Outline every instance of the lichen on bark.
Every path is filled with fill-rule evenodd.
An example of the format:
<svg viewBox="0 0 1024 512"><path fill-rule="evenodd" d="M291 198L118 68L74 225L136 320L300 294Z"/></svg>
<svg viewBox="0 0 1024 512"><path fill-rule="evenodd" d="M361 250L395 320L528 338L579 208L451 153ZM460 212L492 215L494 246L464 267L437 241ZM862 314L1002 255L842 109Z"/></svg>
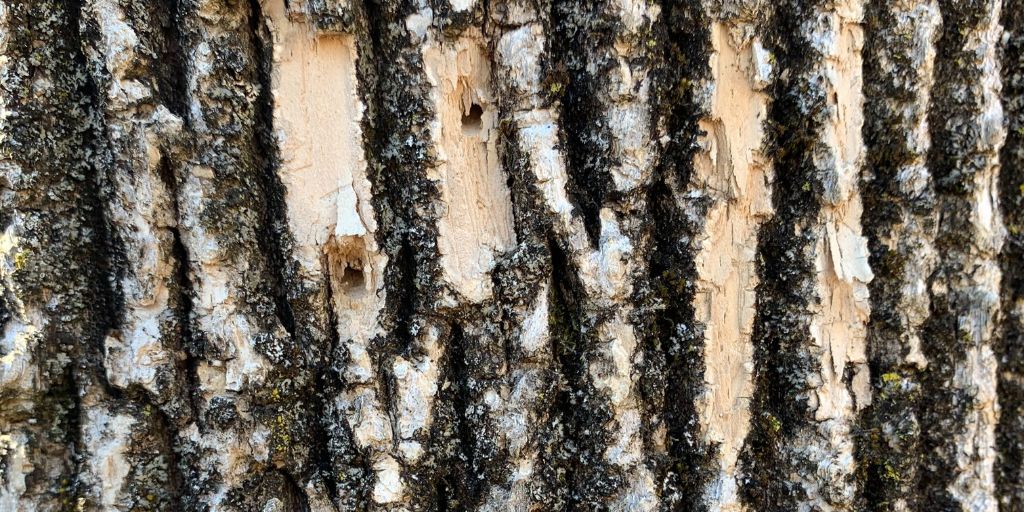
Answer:
<svg viewBox="0 0 1024 512"><path fill-rule="evenodd" d="M783 0L597 0L0 0L0 510L529 511L564 510L1017 510L1024 502L1021 454L1022 197L1021 6L1019 0Z"/></svg>

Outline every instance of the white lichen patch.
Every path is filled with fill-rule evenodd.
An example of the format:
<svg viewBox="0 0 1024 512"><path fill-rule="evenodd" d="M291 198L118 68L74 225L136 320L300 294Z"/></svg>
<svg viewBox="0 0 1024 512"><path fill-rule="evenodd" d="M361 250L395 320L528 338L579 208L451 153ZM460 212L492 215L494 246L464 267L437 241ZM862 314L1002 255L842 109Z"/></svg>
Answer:
<svg viewBox="0 0 1024 512"><path fill-rule="evenodd" d="M121 492L132 466L127 457L126 451L130 445L136 420L130 416L115 413L96 403L86 411L83 427L82 442L87 455L88 477L91 481L89 487L98 494L96 498L97 504L105 510L128 510L131 504L122 502L123 496Z"/></svg>
<svg viewBox="0 0 1024 512"><path fill-rule="evenodd" d="M25 392L33 390L38 378L38 369L32 362L31 352L35 345L35 341L40 334L38 328L30 323L24 323L18 320L11 320L4 325L3 336L0 340L0 370L0 390Z"/></svg>
<svg viewBox="0 0 1024 512"><path fill-rule="evenodd" d="M392 369L396 384L397 403L395 405L395 422L397 426L397 434L402 443L403 458L408 462L416 462L423 451L418 440L427 437L428 429L432 422L433 406L438 390L438 381L441 359L445 353L439 339L439 332L433 327L427 329L420 338L424 354L410 360L400 356L395 359Z"/></svg>
<svg viewBox="0 0 1024 512"><path fill-rule="evenodd" d="M39 367L34 363L32 355L48 319L38 311L27 308L25 304L15 298L8 303L13 317L3 325L2 338L0 338L0 390L18 396L35 389L39 378ZM14 288L13 273L25 266L30 253L23 245L20 232L24 229L23 220L16 214L0 236L0 282L10 289ZM17 404L9 404L11 411L20 410L22 406L31 409L31 403Z"/></svg>
<svg viewBox="0 0 1024 512"><path fill-rule="evenodd" d="M16 511L26 503L21 498L27 489L26 480L35 468L30 457L28 439L26 433L16 432L0 434L0 487L0 510L7 511Z"/></svg>
<svg viewBox="0 0 1024 512"><path fill-rule="evenodd" d="M402 479L402 468L396 460L390 457L385 456L374 462L373 467L376 477L376 482L372 491L372 496L374 501L379 504L389 504L401 501L404 495L405 484Z"/></svg>

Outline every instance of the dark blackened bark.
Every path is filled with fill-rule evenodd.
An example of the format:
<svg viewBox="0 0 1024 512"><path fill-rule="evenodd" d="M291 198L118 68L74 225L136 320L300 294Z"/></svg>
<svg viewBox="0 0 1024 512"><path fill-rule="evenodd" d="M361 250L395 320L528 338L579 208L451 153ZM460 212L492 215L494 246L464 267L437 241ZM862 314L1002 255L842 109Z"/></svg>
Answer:
<svg viewBox="0 0 1024 512"><path fill-rule="evenodd" d="M83 474L88 470L77 455L85 450L82 428L95 402L82 398L89 392L106 398L107 392L102 366L102 342L104 331L111 326L119 305L107 279L108 253L99 183L91 142L96 136L93 84L89 80L80 44L79 28L80 6L73 2L17 2L4 4L3 23L3 136L0 145L0 210L5 242L2 299L4 346L3 390L0 423L7 462L3 463L5 482L19 482L21 494L17 500L4 496L4 506L46 509L72 506L86 494Z"/></svg>
<svg viewBox="0 0 1024 512"><path fill-rule="evenodd" d="M759 241L757 307L754 329L755 392L751 405L751 428L741 460L746 479L741 487L747 505L759 510L784 510L795 508L798 501L808 499L803 488L786 475L808 473L807 463L788 449L811 421L805 392L808 376L817 369L806 350L812 343L810 328L810 305L815 299L813 262L816 233L814 227L821 207L822 181L813 161L817 134L822 130L825 101L823 91L812 86L814 62L820 58L804 29L820 7L818 3L792 2L775 6L765 43L779 63L770 94L768 125L768 154L772 155L776 176L772 198L776 214L761 227Z"/></svg>
<svg viewBox="0 0 1024 512"><path fill-rule="evenodd" d="M701 94L710 77L710 18L699 4L687 2L662 2L662 18L655 28L660 60L654 80L657 85L652 123L663 127L670 138L662 147L647 201L649 222L645 235L650 238L647 284L637 298L648 305L640 314L642 339L647 355L646 364L641 371L644 395L653 418L660 420L650 424L647 443L655 444L660 427L665 429L665 452L655 459L658 481L662 483L663 509L703 510L706 487L712 478L711 464L715 448L703 441L696 403L706 390L704 385L705 363L699 355L704 349L704 326L695 320L694 301L697 277L695 262L697 240L708 205L707 197L687 195L687 191L699 188L692 178L700 133L698 122L706 113Z"/></svg>
<svg viewBox="0 0 1024 512"><path fill-rule="evenodd" d="M1008 1L1003 7L1002 23L1006 32L1001 62L1003 83L1002 100L1007 122L1007 138L1000 156L999 199L1005 225L1008 231L1000 261L1003 274L1001 288L1001 322L996 349L999 366L999 380L998 401L1000 405L1000 421L996 431L998 456L996 478L997 492L1002 510L1024 509L1024 6L1018 1Z"/></svg>
<svg viewBox="0 0 1024 512"><path fill-rule="evenodd" d="M981 493L991 490L991 476L985 466L993 419L988 412L995 397L991 396L991 339L998 302L998 267L995 260L1001 237L1001 227L989 228L996 166L996 155L1004 136L996 89L982 79L986 66L991 66L998 36L997 19L999 5L988 2L974 3L938 2L944 25L937 45L935 84L928 119L932 143L927 162L933 175L936 198L936 229L935 248L942 257L927 281L931 312L923 327L922 350L929 363L921 378L920 422L929 427L921 430L921 452L929 456L918 469L918 504L949 509L964 506L989 506L991 498Z"/></svg>
<svg viewBox="0 0 1024 512"><path fill-rule="evenodd" d="M611 139L599 97L602 84L607 83L607 74L613 70L609 49L614 37L612 21L606 17L604 2L582 3L556 0L552 4L552 28L550 72L561 98L561 138L567 157L567 169L570 180L567 186L567 191L584 223L592 245L598 246L600 231L600 211L612 186L609 172Z"/></svg>
<svg viewBox="0 0 1024 512"><path fill-rule="evenodd" d="M871 284L872 312L868 327L869 361L874 390L872 406L862 414L862 429L857 439L863 480L861 506L880 511L907 504L917 483L918 467L922 462L919 441L921 426L917 414L921 393L921 325L927 312L928 295L912 291L931 272L935 196L925 163L928 141L921 136L932 79L932 46L940 24L936 5L928 1L906 6L918 15L910 17L882 2L871 2L866 13L867 39L865 46L865 119L864 134L868 157L861 179L865 208L863 223L871 252L871 265L876 277Z"/></svg>

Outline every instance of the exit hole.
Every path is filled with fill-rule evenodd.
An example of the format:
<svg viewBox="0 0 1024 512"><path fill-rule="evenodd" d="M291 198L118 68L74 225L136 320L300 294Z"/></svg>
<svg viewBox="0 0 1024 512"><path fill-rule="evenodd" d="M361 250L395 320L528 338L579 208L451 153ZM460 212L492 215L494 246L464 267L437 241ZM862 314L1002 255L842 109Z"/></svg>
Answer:
<svg viewBox="0 0 1024 512"><path fill-rule="evenodd" d="M345 290L358 291L364 288L365 284L365 279L363 271L358 268L349 267L343 269L343 273L340 279L340 283Z"/></svg>
<svg viewBox="0 0 1024 512"><path fill-rule="evenodd" d="M472 104L468 113L464 113L462 117L462 128L464 133L468 135L475 135L479 134L482 128L482 120L483 110L481 106L477 104Z"/></svg>

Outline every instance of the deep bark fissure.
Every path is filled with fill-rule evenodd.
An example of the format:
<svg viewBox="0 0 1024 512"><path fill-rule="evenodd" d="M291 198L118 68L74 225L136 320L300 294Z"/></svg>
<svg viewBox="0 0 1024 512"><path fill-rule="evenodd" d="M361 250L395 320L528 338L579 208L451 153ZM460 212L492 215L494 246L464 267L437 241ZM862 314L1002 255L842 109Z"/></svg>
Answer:
<svg viewBox="0 0 1024 512"><path fill-rule="evenodd" d="M102 121L96 106L101 104L98 88L88 70L81 31L83 2L75 0L62 1L67 17L62 28L62 42L70 54L68 76L58 78L68 80L73 84L71 93L78 96L82 124L74 129L79 131L75 159L66 162L69 178L79 182L74 185L82 239L75 251L65 255L69 258L81 257L83 278L76 288L67 291L84 305L73 317L58 316L61 322L69 324L58 327L57 338L69 337L64 342L73 362L68 368L63 381L72 404L68 413L67 444L71 445L76 469L73 485L76 503L88 503L87 490L82 484L88 450L83 427L87 424L85 398L92 388L98 388L106 401L121 402L123 393L111 385L104 369L104 336L119 326L124 310L123 296L112 280L117 276L112 265L116 249L112 247L115 237L111 235L104 202L105 198L100 188L104 181L96 161L88 157L93 153L102 154ZM53 104L55 117L63 106ZM67 333L58 332L66 327ZM52 13L60 20L59 13Z"/></svg>
<svg viewBox="0 0 1024 512"><path fill-rule="evenodd" d="M296 478L288 472L279 470L278 473L284 480L286 484L287 493L290 503L288 510L293 510L296 512L313 512L310 507L309 501L306 494Z"/></svg>
<svg viewBox="0 0 1024 512"><path fill-rule="evenodd" d="M430 156L426 122L431 116L429 103L423 90L423 78L401 64L410 59L420 60L406 36L390 30L389 24L409 13L409 6L381 5L372 0L366 2L370 50L374 59L360 72L370 88L364 95L368 108L364 129L368 160L368 174L374 190L374 206L381 224L377 236L390 261L385 273L386 307L384 324L388 329L389 354L408 352L414 344L414 334L423 322L419 310L435 291L436 261L436 227L422 228L422 210L417 206L430 204L437 196L436 186L425 177L425 170L434 163ZM384 80L380 77L400 77L405 80ZM399 169L403 172L388 172Z"/></svg>
<svg viewBox="0 0 1024 512"><path fill-rule="evenodd" d="M65 422L62 438L57 438L66 446L71 446L70 452L74 469L74 473L71 478L62 482L61 494L68 496L63 498L63 505L67 506L85 497L86 490L81 481L85 460L81 455L85 453L83 440L82 417L84 410L82 406L81 391L84 386L84 380L77 376L80 370L74 367L64 368L64 373L60 379L58 387L51 387L47 392L42 401L46 406L57 408L62 402L71 404L63 411L67 419L56 417L49 431L50 436ZM74 497L73 501L70 496Z"/></svg>
<svg viewBox="0 0 1024 512"><path fill-rule="evenodd" d="M965 448L957 440L964 431L975 402L972 390L957 384L958 374L964 372L970 350L984 343L983 326L976 330L963 319L983 312L973 296L977 291L974 275L983 264L982 244L973 225L973 215L962 214L974 210L972 203L977 184L972 181L986 166L984 151L977 138L982 135L972 121L983 109L980 87L965 90L980 81L981 70L975 66L979 55L969 42L968 36L982 30L985 14L959 2L939 1L943 24L936 47L935 90L927 113L932 144L926 161L934 177L937 213L935 247L943 257L928 280L928 290L931 300L929 316L923 327L922 350L928 361L927 370L922 373L921 400L918 413L922 424L929 426L921 431L921 452L929 455L919 468L918 503L949 509L962 507L953 491L960 469L959 456Z"/></svg>
<svg viewBox="0 0 1024 512"><path fill-rule="evenodd" d="M449 494L458 499L442 502L448 510L471 510L478 504L483 476L478 467L480 463L477 459L477 434L472 427L480 422L470 416L477 402L471 380L473 375L469 365L467 344L471 343L460 325L454 324L451 329L446 357L448 358L446 377L454 388L452 404L455 414L455 440L457 444L457 459L450 462L453 466L441 481L440 488L447 488Z"/></svg>
<svg viewBox="0 0 1024 512"><path fill-rule="evenodd" d="M920 399L920 366L912 360L916 348L910 340L916 339L919 328L909 317L906 290L913 282L918 266L927 256L914 234L923 234L932 221L933 193L928 180L917 193L905 192L907 169L913 169L922 151L910 141L917 128L914 118L903 111L925 107L919 91L928 88L930 77L919 74L923 63L915 61L914 46L929 22L926 16L918 15L914 20L922 26L915 31L906 30L905 23L883 0L868 3L864 69L865 79L865 119L864 132L867 160L860 179L864 208L862 223L870 254L870 264L875 276L869 287L871 299L871 315L867 325L868 360L873 390L872 404L860 414L856 456L861 461L859 506L873 510L890 510L916 486L918 465L921 459L918 443L920 432L916 407ZM893 137L894 132L907 137Z"/></svg>
<svg viewBox="0 0 1024 512"><path fill-rule="evenodd" d="M693 259L693 247L687 242L693 238L697 230L678 207L676 195L667 182L652 186L648 201L654 218L655 247L649 268L649 273L659 310L651 321L648 345L652 359L656 353L664 375L653 392L660 403L666 429L667 458L662 469L664 481L669 491L668 502L687 510L703 510L704 491L711 478L715 448L702 440L696 401L705 391L704 382L705 364L699 355L703 347L703 327L695 319L692 304L696 271Z"/></svg>
<svg viewBox="0 0 1024 512"><path fill-rule="evenodd" d="M647 191L647 214L652 221L646 230L651 239L647 265L647 282L638 299L649 303L641 316L640 338L647 361L642 370L641 392L647 408L662 418L666 432L664 460L655 459L657 477L662 487L663 509L703 510L705 488L711 477L714 448L703 441L695 401L705 392L704 381L705 364L701 357L695 357L703 350L703 327L695 319L693 303L697 275L695 265L695 239L699 229L693 219L702 217L707 208L706 199L681 199L684 193L674 189L690 185L700 129L697 123L702 113L696 85L709 76L710 36L707 17L702 6L691 2L663 2L661 17L654 31L660 53L654 81L656 85L652 124L663 124L671 139L661 145L652 185ZM653 448L656 425L651 424L644 436L646 445Z"/></svg>
<svg viewBox="0 0 1024 512"><path fill-rule="evenodd" d="M550 41L550 73L553 77L551 91L560 96L560 138L566 158L566 168L569 179L566 190L581 216L592 246L598 247L601 228L600 212L613 187L609 167L613 163L610 150L611 140L600 96L612 67L608 53L614 37L613 26L605 17L606 2L579 3L574 0L554 0L552 4L553 36Z"/></svg>
<svg viewBox="0 0 1024 512"><path fill-rule="evenodd" d="M173 114L187 120L186 112L188 107L186 65L184 52L182 48L181 17L181 2L187 0L165 0L157 2L147 2L147 6L157 15L158 29L161 35L156 61L159 65L156 69L157 86L156 95Z"/></svg>
<svg viewBox="0 0 1024 512"><path fill-rule="evenodd" d="M621 484L621 475L604 459L604 449L608 444L608 433L606 427L613 419L607 399L595 388L587 367L595 356L593 348L598 341L586 310L586 296L574 265L554 234L549 234L548 249L551 255L552 282L549 293L549 327L556 369L560 376L551 414L558 419L545 435L546 441L543 452L545 481L550 485L553 503L548 504L555 508L566 507L570 510L598 508L603 498L611 495Z"/></svg>
<svg viewBox="0 0 1024 512"><path fill-rule="evenodd" d="M273 123L274 102L272 92L273 42L265 25L259 0L249 0L251 35L255 52L256 74L258 90L256 114L255 139L256 145L264 150L253 152L258 156L255 165L259 173L262 196L265 203L258 239L260 250L266 256L270 281L267 285L273 298L278 318L294 342L296 335L295 316L288 299L286 269L288 243L284 240L288 224L283 185L276 171L280 163ZM319 351L307 355L318 361L326 356Z"/></svg>
<svg viewBox="0 0 1024 512"><path fill-rule="evenodd" d="M183 468L185 463L179 453L179 442L177 425L172 420L163 410L156 406L152 406L151 413L155 418L153 425L160 442L166 448L167 464L167 474L168 498L165 504L171 512L184 510L184 500L186 495L187 485Z"/></svg>
<svg viewBox="0 0 1024 512"><path fill-rule="evenodd" d="M389 261L384 271L385 304L379 320L385 334L371 341L371 355L377 374L377 385L392 431L391 452L400 451L399 381L393 368L397 357L412 361L427 354L424 337L428 329L442 330L443 318L430 310L441 293L438 241L439 185L427 176L429 169L437 165L429 123L435 118L426 77L422 66L423 56L407 32L397 29L417 8L410 3L395 3L370 0L364 4L367 26L367 38L360 52L359 77L365 88L361 95L367 108L363 128L368 177L373 189L373 203L378 223L376 238ZM427 457L413 462L400 461L404 491L426 496L436 493L442 473L437 466L445 458ZM432 425L419 435L415 441L429 450L446 445L443 432L435 422L440 414L432 396L424 406L431 408Z"/></svg>
<svg viewBox="0 0 1024 512"><path fill-rule="evenodd" d="M339 331L338 317L335 307L332 272L329 257L326 253L321 256L321 266L324 270L322 285L324 290L327 315L327 331L328 346L324 357L316 366L314 380L314 392L316 408L320 411L330 411L333 398L339 393L344 385L339 366L344 359ZM347 440L351 440L351 432L346 424L337 425L333 422L337 420L332 414L323 413L313 427L315 444L310 456L317 471L325 476L321 479L327 487L330 499L336 503L339 499L338 478L335 474L334 457L332 451L332 428ZM340 466L350 461L344 461Z"/></svg>
<svg viewBox="0 0 1024 512"><path fill-rule="evenodd" d="M396 279L398 284L395 290L404 290L397 300L396 321L394 335L398 342L398 346L401 351L408 351L413 345L414 335L413 331L414 327L413 322L415 313L417 309L416 278L418 270L412 246L408 239L403 239L397 255L392 264L398 274Z"/></svg>
<svg viewBox="0 0 1024 512"><path fill-rule="evenodd" d="M167 189L170 200L171 215L175 222L169 229L172 238L169 258L174 266L173 277L173 287L174 297L170 303L177 321L177 331L170 337L179 344L184 357L175 366L182 375L189 388L181 391L188 396L180 397L189 404L190 416L175 418L174 425L182 426L190 419L200 421L201 402L198 369L200 357L204 352L203 337L193 335L193 298L195 291L189 271L190 256L186 247L182 240L182 235L178 225L180 221L179 188L173 167L175 164L169 155L162 155L158 165L159 177Z"/></svg>
<svg viewBox="0 0 1024 512"><path fill-rule="evenodd" d="M1001 507L1007 510L1024 509L1024 262L1024 161L1024 3L1018 0L1008 0L1003 8L1002 22L1007 35L1002 57L1003 105L1008 121L1006 142L1001 153L1001 166L999 200L1008 234L1001 256L1002 279L1001 288L1002 297L1001 328L995 350L999 361L998 401L1001 409L1000 421L996 432L999 457L996 469L996 485Z"/></svg>
<svg viewBox="0 0 1024 512"><path fill-rule="evenodd" d="M776 6L767 26L771 28L765 38L766 45L776 58L778 71L770 85L766 153L772 156L776 179L773 185L772 198L775 214L761 226L758 237L758 284L753 335L755 391L751 401L751 427L739 460L745 477L741 484L741 496L747 505L758 510L786 510L796 508L798 501L806 498L804 491L788 475L806 473L809 469L787 451L789 442L811 421L805 391L807 378L817 365L805 350L813 343L810 331L810 307L815 298L813 257L822 186L813 156L816 137L821 129L825 98L821 91L808 86L808 70L820 55L804 34L804 26L814 14L821 2L789 2Z"/></svg>

